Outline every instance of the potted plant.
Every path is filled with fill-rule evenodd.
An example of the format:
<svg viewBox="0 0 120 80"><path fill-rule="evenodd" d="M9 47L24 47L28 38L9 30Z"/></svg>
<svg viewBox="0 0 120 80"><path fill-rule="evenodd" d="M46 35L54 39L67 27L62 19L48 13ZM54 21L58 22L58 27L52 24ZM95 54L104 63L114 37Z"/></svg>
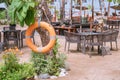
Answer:
<svg viewBox="0 0 120 80"><path fill-rule="evenodd" d="M24 24L30 25L33 24L35 19L34 20L35 15L34 17L35 13L35 1L33 0L12 0L8 8L8 14L10 18L11 22L10 23L11 26L16 26L17 22L18 23L22 26L24 26Z"/></svg>

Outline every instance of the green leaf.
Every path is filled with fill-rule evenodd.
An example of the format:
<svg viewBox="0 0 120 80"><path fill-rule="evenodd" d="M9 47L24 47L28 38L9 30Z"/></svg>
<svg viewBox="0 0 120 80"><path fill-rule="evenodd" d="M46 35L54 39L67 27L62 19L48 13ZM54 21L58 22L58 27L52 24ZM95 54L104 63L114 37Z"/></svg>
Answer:
<svg viewBox="0 0 120 80"><path fill-rule="evenodd" d="M26 3L31 7L34 8L35 7L35 3L33 2L28 2L30 3Z"/></svg>
<svg viewBox="0 0 120 80"><path fill-rule="evenodd" d="M20 11L21 16L25 18L26 16L26 11L25 13L22 9L21 12Z"/></svg>
<svg viewBox="0 0 120 80"><path fill-rule="evenodd" d="M22 22L24 20L23 16L20 16L22 15L18 12L16 12L17 16L19 21Z"/></svg>
<svg viewBox="0 0 120 80"><path fill-rule="evenodd" d="M25 19L25 23L29 26L34 23L35 19L34 21L34 10L29 10L27 13L27 15Z"/></svg>
<svg viewBox="0 0 120 80"><path fill-rule="evenodd" d="M112 0L107 0L108 2L112 2Z"/></svg>
<svg viewBox="0 0 120 80"><path fill-rule="evenodd" d="M22 1L17 8L18 12L24 5L24 3Z"/></svg>
<svg viewBox="0 0 120 80"><path fill-rule="evenodd" d="M20 22L20 24L23 28L24 25L24 20Z"/></svg>

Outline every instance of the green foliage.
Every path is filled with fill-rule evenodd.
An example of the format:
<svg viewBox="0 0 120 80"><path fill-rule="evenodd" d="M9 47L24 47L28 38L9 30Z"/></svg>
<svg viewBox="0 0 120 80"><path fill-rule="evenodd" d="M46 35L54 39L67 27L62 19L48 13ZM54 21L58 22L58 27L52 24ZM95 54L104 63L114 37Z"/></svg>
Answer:
<svg viewBox="0 0 120 80"><path fill-rule="evenodd" d="M32 63L29 63L19 64L18 60L15 54L11 53L8 53L3 56L4 62L4 66L3 64L0 68L0 80L23 80L34 76L35 74L35 70Z"/></svg>
<svg viewBox="0 0 120 80"><path fill-rule="evenodd" d="M6 17L5 9L4 11L0 11L0 19L5 19Z"/></svg>
<svg viewBox="0 0 120 80"><path fill-rule="evenodd" d="M114 3L116 3L120 4L120 0L113 0Z"/></svg>
<svg viewBox="0 0 120 80"><path fill-rule="evenodd" d="M55 11L55 12L57 16L58 19L60 19L60 14L58 10Z"/></svg>
<svg viewBox="0 0 120 80"><path fill-rule="evenodd" d="M107 0L108 2L112 2L120 4L120 0Z"/></svg>
<svg viewBox="0 0 120 80"><path fill-rule="evenodd" d="M56 43L53 49L53 54L51 55L49 55L41 53L32 52L32 60L34 64L35 69L37 74L46 73L51 74L49 75L54 75L58 76L60 72L60 68L63 68L65 65L64 64L66 57L64 54L58 52L60 51L58 51L59 45L57 41L56 42Z"/></svg>
<svg viewBox="0 0 120 80"><path fill-rule="evenodd" d="M35 5L36 5L34 0L12 0L12 1L8 9L8 13L10 17L11 21L11 24L16 24L14 23L19 22L21 26L24 26L24 24L30 25L34 23L35 15L36 11L35 13Z"/></svg>
<svg viewBox="0 0 120 80"><path fill-rule="evenodd" d="M88 4L88 10L91 10L92 9L92 5Z"/></svg>
<svg viewBox="0 0 120 80"><path fill-rule="evenodd" d="M120 0L107 0L108 2L112 2L120 4Z"/></svg>
<svg viewBox="0 0 120 80"><path fill-rule="evenodd" d="M107 0L108 2L112 2L114 0Z"/></svg>

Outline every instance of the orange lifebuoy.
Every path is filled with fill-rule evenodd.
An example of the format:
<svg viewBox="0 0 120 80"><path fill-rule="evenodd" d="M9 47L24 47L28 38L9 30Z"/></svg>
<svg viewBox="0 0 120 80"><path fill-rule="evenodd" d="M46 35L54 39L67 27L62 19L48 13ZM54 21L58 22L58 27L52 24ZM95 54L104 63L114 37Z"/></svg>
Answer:
<svg viewBox="0 0 120 80"><path fill-rule="evenodd" d="M50 51L54 46L56 39L56 34L53 27L49 24L45 22L40 22L40 24L37 22L36 22L30 26L29 27L26 31L26 43L28 47L32 49L32 50L36 52L40 52L45 53ZM42 47L38 47L33 44L31 39L30 36L31 36L33 31L40 26L42 28L46 29L49 33L50 37L50 41L49 42L46 46Z"/></svg>

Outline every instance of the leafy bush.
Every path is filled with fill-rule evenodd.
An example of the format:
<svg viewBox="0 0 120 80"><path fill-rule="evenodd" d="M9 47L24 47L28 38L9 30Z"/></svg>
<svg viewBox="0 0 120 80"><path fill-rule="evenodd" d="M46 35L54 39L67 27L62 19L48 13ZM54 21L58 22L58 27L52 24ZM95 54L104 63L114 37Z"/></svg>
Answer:
<svg viewBox="0 0 120 80"><path fill-rule="evenodd" d="M64 54L59 53L58 49L59 47L59 45L57 41L56 42L56 43L53 49L53 54L50 55L41 53L32 52L32 61L33 61L36 73L39 74L47 73L51 75L55 75L58 76L60 72L60 68L64 67L66 65L64 65L66 57Z"/></svg>
<svg viewBox="0 0 120 80"><path fill-rule="evenodd" d="M6 17L5 9L4 11L0 11L0 19L5 19Z"/></svg>
<svg viewBox="0 0 120 80"><path fill-rule="evenodd" d="M35 14L36 12L35 13L36 9L35 11L35 5L36 5L34 0L12 0L11 3L8 8L8 13L11 20L11 24L16 24L16 22L19 22L21 26L24 26L24 23L28 25L30 25L34 23Z"/></svg>
<svg viewBox="0 0 120 80"><path fill-rule="evenodd" d="M32 63L29 63L19 64L18 60L15 54L13 53L15 52L6 52L6 54L5 52L3 56L4 62L4 66L3 64L0 68L0 80L23 80L34 76L35 74L35 70Z"/></svg>

